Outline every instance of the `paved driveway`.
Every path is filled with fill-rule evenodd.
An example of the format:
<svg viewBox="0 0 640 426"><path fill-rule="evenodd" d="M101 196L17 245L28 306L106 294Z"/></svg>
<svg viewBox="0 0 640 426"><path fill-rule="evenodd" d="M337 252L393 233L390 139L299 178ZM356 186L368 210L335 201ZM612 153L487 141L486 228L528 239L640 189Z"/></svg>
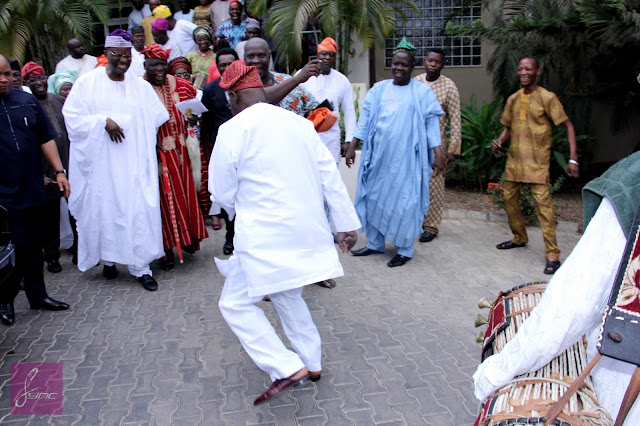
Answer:
<svg viewBox="0 0 640 426"><path fill-rule="evenodd" d="M252 363L220 315L217 304L223 281L211 258L222 255L222 230L204 242L203 249L168 273L153 265L160 287L156 293L147 292L118 265L122 277L109 283L102 279L101 266L83 274L73 269L68 254L62 255L63 273L45 275L51 296L72 304L70 311L54 313L29 310L22 292L16 300L17 322L13 327L0 327L0 424L161 425L323 424L332 425L406 424L471 425L479 405L473 394L472 375L478 363L479 352L473 320L479 311L475 303L484 295L491 299L501 290L545 276L542 237L539 228L530 228L531 244L525 248L499 252L493 247L510 236L506 223L448 219L443 222L440 237L428 244L417 244L414 259L401 268L390 269L385 265L395 252L390 246L385 254L359 258L341 254L346 274L332 291L312 285L303 292L323 339L324 377L318 382L292 391L256 408L251 402L269 386L269 378ZM10 415L10 363L40 361L64 363L64 415ZM580 235L565 230L557 233L564 259L576 243ZM270 303L259 303L275 323L278 317Z"/></svg>

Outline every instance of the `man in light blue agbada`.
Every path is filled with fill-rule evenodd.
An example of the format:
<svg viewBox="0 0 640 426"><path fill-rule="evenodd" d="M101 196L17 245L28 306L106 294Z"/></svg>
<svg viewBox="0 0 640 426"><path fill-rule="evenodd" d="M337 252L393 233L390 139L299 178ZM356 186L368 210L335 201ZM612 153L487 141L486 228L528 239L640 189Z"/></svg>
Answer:
<svg viewBox="0 0 640 426"><path fill-rule="evenodd" d="M354 137L345 154L347 165L351 166L354 162L356 145L362 140L362 152L355 203L356 210L369 243L360 250L352 251L354 257L383 253L385 248L385 238L397 246L397 254L387 263L389 267L401 266L411 259L415 240L421 232L421 225L429 203L429 180L432 174L443 172L444 158L440 145L439 116L444 114L433 91L426 85L410 78L415 62L414 57L415 47L404 37L394 51L391 67L393 78L376 83L366 95Z"/></svg>

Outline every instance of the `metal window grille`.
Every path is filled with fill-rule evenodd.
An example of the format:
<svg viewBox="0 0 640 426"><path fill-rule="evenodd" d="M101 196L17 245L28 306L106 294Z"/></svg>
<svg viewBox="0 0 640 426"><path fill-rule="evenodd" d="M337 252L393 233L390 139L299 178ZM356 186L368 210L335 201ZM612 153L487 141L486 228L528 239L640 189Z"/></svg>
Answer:
<svg viewBox="0 0 640 426"><path fill-rule="evenodd" d="M469 6L467 1L461 0L415 0L416 4L420 10L420 14L405 5L395 4L405 13L406 21L401 13L397 13L395 27L393 35L386 39L385 52L385 66L390 67L394 48L405 35L417 49L415 61L421 64L426 55L428 48L435 47L444 49L446 53L446 65L451 66L481 66L481 47L480 40L469 37L449 37L445 31L445 25L449 21L455 24L470 24L476 20L481 19L481 5Z"/></svg>

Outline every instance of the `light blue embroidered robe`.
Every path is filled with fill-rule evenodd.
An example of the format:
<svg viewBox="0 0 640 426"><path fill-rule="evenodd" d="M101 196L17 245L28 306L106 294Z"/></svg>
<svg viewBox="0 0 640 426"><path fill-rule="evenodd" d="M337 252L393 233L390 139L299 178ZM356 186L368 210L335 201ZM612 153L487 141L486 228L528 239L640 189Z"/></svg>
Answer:
<svg viewBox="0 0 640 426"><path fill-rule="evenodd" d="M444 114L431 88L427 85L411 79L407 86L394 86L392 80L385 80L375 84L366 95L354 137L363 141L362 152L355 203L355 207L364 230L368 234L375 228L397 247L411 247L421 231L421 226L429 204L429 180L432 174L433 148L441 144L438 116Z"/></svg>

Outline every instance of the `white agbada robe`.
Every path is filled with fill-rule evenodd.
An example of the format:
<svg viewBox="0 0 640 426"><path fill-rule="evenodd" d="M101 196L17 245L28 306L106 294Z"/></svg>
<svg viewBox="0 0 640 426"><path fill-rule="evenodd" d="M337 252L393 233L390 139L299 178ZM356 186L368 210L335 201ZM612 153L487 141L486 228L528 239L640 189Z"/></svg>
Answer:
<svg viewBox="0 0 640 426"><path fill-rule="evenodd" d="M261 296L295 288L344 275L338 258L332 234L324 209L323 195L327 202L337 232L355 231L361 226L333 158L316 133L311 122L279 107L260 102L244 110L220 127L209 165L209 189L212 201L226 210L231 218L236 214L234 253L245 275L250 296ZM224 261L217 261L224 268Z"/></svg>
<svg viewBox="0 0 640 426"><path fill-rule="evenodd" d="M197 26L197 25L191 22L183 20L177 20L173 30L168 30L167 33L170 39L176 41L179 45L183 56L189 52L197 49L197 45L194 40L193 36L193 32Z"/></svg>
<svg viewBox="0 0 640 426"><path fill-rule="evenodd" d="M70 55L67 56L57 63L55 71L57 73L64 70L72 70L77 71L79 77L84 74L89 72L94 69L97 65L97 58L91 55L85 54L82 58L78 59L74 58Z"/></svg>
<svg viewBox="0 0 640 426"><path fill-rule="evenodd" d="M231 218L236 214L235 253L228 261L216 259L219 270L226 278L219 304L222 315L256 365L270 375L272 381L288 377L305 367L314 372L321 370L321 338L302 295L304 285L343 275L332 236L323 207L323 196L327 200L338 231L351 231L360 228L360 223L332 157L317 135L311 122L287 110L265 103L260 103L247 108L220 127L211 158L209 188L213 202L225 209ZM283 329L296 352L287 349L260 308L254 305L268 293L280 317Z"/></svg>
<svg viewBox="0 0 640 426"><path fill-rule="evenodd" d="M137 76L142 77L146 71L144 67L144 60L145 62L144 54L139 52L135 48L131 48L132 60L130 67L128 71L132 73Z"/></svg>
<svg viewBox="0 0 640 426"><path fill-rule="evenodd" d="M158 128L169 119L168 112L149 83L127 71L123 82L112 81L107 75L105 67L100 67L81 77L74 84L74 89L65 102L63 113L70 141L69 180L73 188L69 201L70 212L77 219L78 239L78 267L82 271L92 268L101 260L129 265L139 269L148 268L149 262L164 256L160 215L158 167L156 149L156 136ZM105 128L107 118L111 118L123 129L125 137L122 143L112 142Z"/></svg>
<svg viewBox="0 0 640 426"><path fill-rule="evenodd" d="M333 68L328 75L322 74L313 77L300 85L307 90L320 102L326 99L330 101L333 107L333 113L340 114L339 107L341 106L344 119L345 135L344 142L351 142L356 126L356 116L353 98L353 91L350 83L347 77ZM333 126L328 130L319 134L322 141L334 157L336 162L340 162L341 132L339 121L337 119Z"/></svg>
<svg viewBox="0 0 640 426"><path fill-rule="evenodd" d="M557 271L549 283L540 302L520 328L514 339L509 342L500 353L489 357L479 366L473 377L475 384L475 396L483 401L496 390L518 375L541 368L586 334L588 362L592 360L598 352L596 346L604 311L625 249L626 240L610 201L604 198L580 240L561 268ZM597 398L614 420L617 415L626 390L636 366L604 356L591 372ZM624 425L640 425L640 402L636 401L628 415Z"/></svg>

